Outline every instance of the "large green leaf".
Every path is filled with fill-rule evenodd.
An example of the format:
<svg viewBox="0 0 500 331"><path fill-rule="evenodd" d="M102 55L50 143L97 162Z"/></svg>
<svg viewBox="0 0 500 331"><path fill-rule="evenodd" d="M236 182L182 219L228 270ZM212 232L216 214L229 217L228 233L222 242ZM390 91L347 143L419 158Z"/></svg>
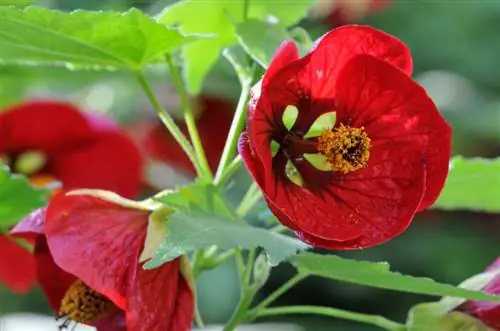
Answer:
<svg viewBox="0 0 500 331"><path fill-rule="evenodd" d="M281 23L271 23L252 19L243 22L236 25L236 31L239 43L243 46L247 53L251 55L254 60L259 63L262 67L267 68L273 57L277 49L284 40L292 38L287 33L286 29Z"/></svg>
<svg viewBox="0 0 500 331"><path fill-rule="evenodd" d="M216 187L208 183L194 183L175 192L156 199L169 207L176 209L175 213L167 216L165 220L168 233L166 237L159 247L155 255L144 267L149 268L154 268L177 257L198 249L215 245L222 249L229 249L239 247L246 249L263 247L271 264L276 264L293 255L298 251L306 249L308 246L293 238L259 228L253 227L241 220L218 192Z"/></svg>
<svg viewBox="0 0 500 331"><path fill-rule="evenodd" d="M439 198L433 207L448 210L468 210L492 212L500 212L500 158L493 159L475 158L468 159L461 157L454 157L451 162L450 171L443 190Z"/></svg>
<svg viewBox="0 0 500 331"><path fill-rule="evenodd" d="M192 33L213 34L214 38L203 40L192 44L185 47L183 54L185 65L184 74L188 88L193 93L198 93L202 87L203 79L219 58L223 49L237 42L234 25L243 22L245 0L222 1L216 0L185 0L168 7L159 15L158 20L163 23L169 25L178 24L184 33ZM313 4L314 0L282 1L254 0L249 2L248 17L259 20L274 19L279 21L286 27L296 23L306 15L308 10Z"/></svg>
<svg viewBox="0 0 500 331"><path fill-rule="evenodd" d="M104 11L95 12L80 10L68 13L36 7L30 7L23 9L17 9L13 7L0 7L0 62L18 64L31 64L64 65L74 68L82 67L103 68L122 68L139 69L150 63L159 59L166 53L177 50L183 45L199 38L184 36L178 31L156 22L135 8L123 13Z"/></svg>
<svg viewBox="0 0 500 331"><path fill-rule="evenodd" d="M500 302L500 296L491 296L479 291L474 291L462 288L455 287L451 285L439 283L429 278L415 277L401 274L397 272L390 271L388 264L383 262L378 263L372 262L344 259L337 256L327 255L319 255L311 253L302 253L293 257L292 260L300 273L319 276L342 281L380 288L405 292L438 296L448 296L479 300Z"/></svg>
<svg viewBox="0 0 500 331"><path fill-rule="evenodd" d="M28 215L32 211L44 205L49 191L32 188L25 176L15 174L11 174L6 166L0 164L0 232L6 231L10 226L14 225L24 217Z"/></svg>

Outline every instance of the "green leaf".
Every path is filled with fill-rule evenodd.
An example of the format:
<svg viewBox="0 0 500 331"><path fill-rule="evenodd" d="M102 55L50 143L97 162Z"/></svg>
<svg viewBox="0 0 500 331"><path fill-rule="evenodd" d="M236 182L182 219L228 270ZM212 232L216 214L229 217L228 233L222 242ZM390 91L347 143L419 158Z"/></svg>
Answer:
<svg viewBox="0 0 500 331"><path fill-rule="evenodd" d="M277 49L283 41L291 38L287 33L286 28L281 24L277 22L273 23L253 19L242 22L236 25L236 30L238 41L251 57L264 68L267 68L271 61Z"/></svg>
<svg viewBox="0 0 500 331"><path fill-rule="evenodd" d="M215 245L223 249L229 249L239 247L246 249L263 247L271 264L276 264L304 249L309 247L296 239L249 225L237 217L234 211L220 194L215 186L209 183L197 182L182 188L178 191L155 199L168 207L177 209L176 213L168 216L165 221L168 229L168 233L165 239L160 245L154 257L146 264L144 268L154 268L185 254L197 249L209 247Z"/></svg>
<svg viewBox="0 0 500 331"><path fill-rule="evenodd" d="M169 26L177 24L185 34L213 34L214 38L199 41L185 47L183 53L184 63L184 75L189 91L195 94L200 91L204 78L219 58L223 49L224 49L238 42L234 25L244 21L244 12L245 0L222 1L218 0L184 0L176 3L166 8L158 17L158 21ZM277 19L284 26L290 26L297 23L301 19L306 16L308 10L313 4L315 0L300 0L291 2L282 0L277 1L259 0L249 1L248 18L252 19L263 20Z"/></svg>
<svg viewBox="0 0 500 331"><path fill-rule="evenodd" d="M376 262L358 261L346 259L335 256L319 255L311 253L303 253L293 257L292 260L300 273L319 276L373 287L412 293L440 296L447 296L458 297L477 300L500 302L500 296L491 296L479 291L474 291L456 287L446 284L438 283L431 279L427 278L409 276L390 271L388 264L384 262L374 263Z"/></svg>
<svg viewBox="0 0 500 331"><path fill-rule="evenodd" d="M454 157L451 162L450 171L443 190L438 200L432 207L435 208L449 210L469 210L489 212L500 212L500 158L491 159L477 158L468 159L461 157Z"/></svg>
<svg viewBox="0 0 500 331"><path fill-rule="evenodd" d="M23 10L10 7L0 7L0 63L25 64L64 65L73 68L103 68L107 69L118 68L140 69L150 63L158 60L166 53L178 50L181 46L199 38L183 36L179 31L161 25L135 8L123 13L104 11L95 12L80 10L68 13L36 7L28 7Z"/></svg>
<svg viewBox="0 0 500 331"><path fill-rule="evenodd" d="M48 195L48 190L36 189L30 185L26 177L15 174L11 174L9 170L6 166L0 165L0 228L0 232L7 231L10 226L14 225L24 217L34 210L42 206L46 203L46 199Z"/></svg>

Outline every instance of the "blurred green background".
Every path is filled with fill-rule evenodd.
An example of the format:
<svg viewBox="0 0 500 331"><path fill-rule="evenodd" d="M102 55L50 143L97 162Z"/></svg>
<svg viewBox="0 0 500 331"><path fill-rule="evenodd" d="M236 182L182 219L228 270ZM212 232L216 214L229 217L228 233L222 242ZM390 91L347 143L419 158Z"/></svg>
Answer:
<svg viewBox="0 0 500 331"><path fill-rule="evenodd" d="M414 55L415 72L414 77L425 87L454 129L453 150L456 155L494 157L500 155L500 36L497 28L500 17L500 1L404 1L392 1L384 10L356 19L356 23L367 23L398 37L410 47ZM431 277L440 281L457 284L466 278L483 270L499 253L500 215L463 212L442 212L431 210L420 214L406 233L384 245L357 252L339 253L343 256L376 261L388 261L394 270L414 275ZM109 113L126 126L154 115L132 75L121 72L110 73L85 71L73 72L63 68L35 68L0 66L0 103L2 107L25 98L46 97L72 101L83 107ZM414 304L431 298L367 288L312 278L303 282L279 300L280 304L300 304L323 305L382 315L403 322L409 308ZM227 264L220 269L202 274L199 283L200 307L206 323L221 323L228 319L238 298L238 283L233 265ZM170 1L94 0L45 0L33 3L62 10L85 9L105 9L124 10L134 6L154 15ZM50 312L40 290L36 289L26 296L15 295L0 288L0 313L17 312ZM235 98L239 92L237 80L228 64L222 59L206 80L204 93ZM301 316L278 320L296 322L304 326L306 330L377 330L373 327L329 319ZM273 269L271 279L262 292L261 297L276 288L290 277L294 270L286 264ZM160 95L168 104L167 83L166 72L161 68L152 68L149 73ZM316 38L329 28L318 21L305 20L302 24Z"/></svg>

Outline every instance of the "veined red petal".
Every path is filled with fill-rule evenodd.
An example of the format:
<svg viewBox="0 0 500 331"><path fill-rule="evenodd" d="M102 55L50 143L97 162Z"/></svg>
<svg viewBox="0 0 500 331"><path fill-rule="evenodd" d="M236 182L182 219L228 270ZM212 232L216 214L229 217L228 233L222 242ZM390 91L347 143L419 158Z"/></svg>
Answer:
<svg viewBox="0 0 500 331"><path fill-rule="evenodd" d="M113 191L125 197L131 198L136 196L139 192L142 173L142 159L139 151L132 140L119 131L108 131L104 132L97 132L85 143L79 145L74 148L65 150L64 153L60 153L53 161L53 173L64 185L65 189L87 188L104 189Z"/></svg>
<svg viewBox="0 0 500 331"><path fill-rule="evenodd" d="M159 329L167 331L186 331L190 329L192 323L194 308L194 299L190 289L185 287L187 286L180 272L180 260L178 259L151 270L144 270L141 265L136 264L135 276L132 280L129 288L127 314L126 316L128 331L147 331L155 329Z"/></svg>
<svg viewBox="0 0 500 331"><path fill-rule="evenodd" d="M28 250L24 248L7 236L3 234L0 234L0 250L2 257L0 260L0 282L12 290L19 293L25 293L29 291L35 283L36 279L35 270L35 263L33 255Z"/></svg>
<svg viewBox="0 0 500 331"><path fill-rule="evenodd" d="M125 314L123 310L115 309L110 312L102 316L96 321L91 324L99 331L131 331L127 327L125 319Z"/></svg>
<svg viewBox="0 0 500 331"><path fill-rule="evenodd" d="M297 46L293 40L287 40L283 41L275 53L271 62L264 75L262 85L266 86L275 74L289 64L299 59L299 52Z"/></svg>
<svg viewBox="0 0 500 331"><path fill-rule="evenodd" d="M61 102L45 101L34 101L26 103L20 104L7 109L0 114L0 135L4 148L9 150L0 150L0 152L15 152L34 149L50 153L55 152L75 140L87 139L92 133L91 127L81 112L71 104Z"/></svg>
<svg viewBox="0 0 500 331"><path fill-rule="evenodd" d="M39 235L43 234L46 210L46 207L42 207L32 212L26 217L17 224L10 232L12 236L25 239L33 243Z"/></svg>
<svg viewBox="0 0 500 331"><path fill-rule="evenodd" d="M148 211L129 208L89 195L68 195L62 193L55 196L47 208L45 226L45 230L48 246L55 262L58 266L69 273L75 275L91 288L109 298L119 308L126 310L127 295L131 275L138 262L138 258L144 242L149 213Z"/></svg>
<svg viewBox="0 0 500 331"><path fill-rule="evenodd" d="M359 55L348 62L338 76L337 88L337 120L341 122L348 122L354 127L364 127L371 140L389 142L402 141L408 141L419 145L426 164L426 192L418 210L424 209L432 204L438 197L443 187L447 176L451 151L451 129L423 88L406 75L386 62L369 55Z"/></svg>

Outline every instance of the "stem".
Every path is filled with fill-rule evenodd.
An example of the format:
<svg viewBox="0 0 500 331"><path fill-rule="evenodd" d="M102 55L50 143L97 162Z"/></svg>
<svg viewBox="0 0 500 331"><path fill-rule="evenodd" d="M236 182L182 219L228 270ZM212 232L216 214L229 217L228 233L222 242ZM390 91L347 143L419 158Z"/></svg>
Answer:
<svg viewBox="0 0 500 331"><path fill-rule="evenodd" d="M242 217L246 215L257 202L258 202L261 197L260 189L259 188L255 182L252 182L252 183L237 209L237 214Z"/></svg>
<svg viewBox="0 0 500 331"><path fill-rule="evenodd" d="M191 265L192 263L191 271L194 279L197 279L202 270L204 266L204 258L203 260L204 254L205 254L204 249L197 249L193 255Z"/></svg>
<svg viewBox="0 0 500 331"><path fill-rule="evenodd" d="M381 316L352 312L334 308L314 306L289 306L285 307L268 308L258 313L258 317L292 314L312 314L340 318L373 325L392 331L402 331L406 330L406 326L402 324L392 321Z"/></svg>
<svg viewBox="0 0 500 331"><path fill-rule="evenodd" d="M186 124L200 167L200 171L198 175L212 180L213 176L205 154L199 133L197 129L195 119L189 102L188 95L180 75L174 63L171 54L166 54L165 58L168 68L172 76L173 82L179 94Z"/></svg>
<svg viewBox="0 0 500 331"><path fill-rule="evenodd" d="M229 131L220 161L217 170L215 177L215 183L219 183L231 161L233 157L236 152L237 143L241 132L245 124L246 116L246 111L247 101L249 97L252 79L248 78L242 85L242 89L233 120Z"/></svg>
<svg viewBox="0 0 500 331"><path fill-rule="evenodd" d="M238 304L230 320L226 324L223 331L233 331L241 322L245 320L247 311L251 304L255 293L254 289L246 288L242 291L242 295Z"/></svg>
<svg viewBox="0 0 500 331"><path fill-rule="evenodd" d="M146 94L152 106L153 106L161 120L175 139L180 145L194 166L197 172L200 173L201 170L195 152L193 148L188 140L176 124L174 120L171 116L161 105L155 95L152 89L146 79L142 71L136 71L135 75L142 88Z"/></svg>
<svg viewBox="0 0 500 331"><path fill-rule="evenodd" d="M257 306L251 310L254 312L255 316L259 315L261 311L271 304L276 300L282 295L302 280L308 276L304 274L297 274L290 279L272 293Z"/></svg>
<svg viewBox="0 0 500 331"><path fill-rule="evenodd" d="M247 263L243 278L243 282L248 286L252 285L251 284L251 278L253 267L255 261L256 249L254 248L250 249L248 255L247 259Z"/></svg>
<svg viewBox="0 0 500 331"><path fill-rule="evenodd" d="M243 160L242 161L241 155L237 155L232 161L226 168L221 176L215 180L214 184L220 187L224 185L225 183L241 165Z"/></svg>

